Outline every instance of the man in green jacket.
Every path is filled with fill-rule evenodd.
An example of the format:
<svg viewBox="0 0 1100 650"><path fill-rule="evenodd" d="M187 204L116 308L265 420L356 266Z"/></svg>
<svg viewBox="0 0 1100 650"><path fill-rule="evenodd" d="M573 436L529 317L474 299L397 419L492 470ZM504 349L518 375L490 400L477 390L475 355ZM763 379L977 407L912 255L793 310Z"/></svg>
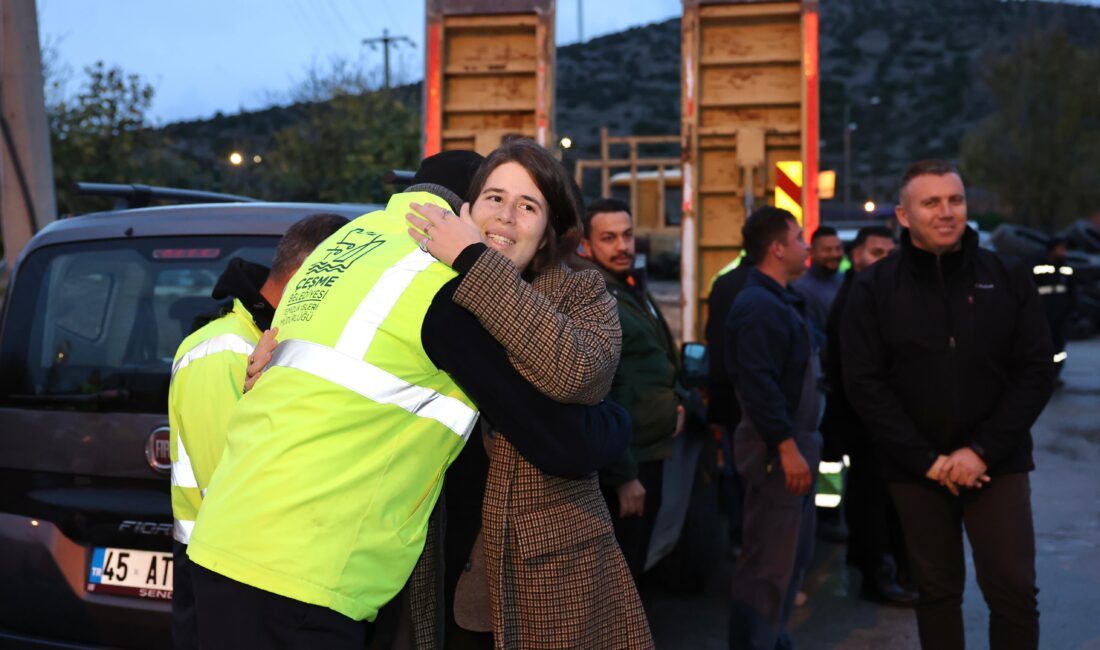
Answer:
<svg viewBox="0 0 1100 650"><path fill-rule="evenodd" d="M643 275L634 273L635 247L632 216L628 206L620 200L605 198L590 203L583 221L584 234L581 254L604 274L609 292L617 299L622 332L622 355L609 397L626 408L632 419L633 441L622 459L600 471L601 484L614 522L616 535L632 573L637 579L644 570L651 535L661 501L664 459L672 455L672 440L683 428L685 413L677 380L678 368L676 344L655 301L645 288Z"/></svg>

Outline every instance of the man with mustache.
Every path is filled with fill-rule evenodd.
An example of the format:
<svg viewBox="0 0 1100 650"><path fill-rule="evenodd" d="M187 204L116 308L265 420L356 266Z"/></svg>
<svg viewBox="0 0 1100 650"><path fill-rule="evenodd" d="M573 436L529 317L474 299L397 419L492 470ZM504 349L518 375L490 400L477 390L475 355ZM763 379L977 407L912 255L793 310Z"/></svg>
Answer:
<svg viewBox="0 0 1100 650"><path fill-rule="evenodd" d="M600 471L601 482L615 526L616 536L636 581L644 570L650 538L661 501L663 461L672 454L672 439L683 429L685 413L677 380L678 366L675 343L655 301L645 288L643 275L634 273L635 243L632 217L628 205L616 199L604 198L591 202L583 220L584 234L581 255L591 261L604 275L609 292L616 298L623 331L622 355L609 397L626 408L632 419L633 437L630 447L621 459Z"/></svg>

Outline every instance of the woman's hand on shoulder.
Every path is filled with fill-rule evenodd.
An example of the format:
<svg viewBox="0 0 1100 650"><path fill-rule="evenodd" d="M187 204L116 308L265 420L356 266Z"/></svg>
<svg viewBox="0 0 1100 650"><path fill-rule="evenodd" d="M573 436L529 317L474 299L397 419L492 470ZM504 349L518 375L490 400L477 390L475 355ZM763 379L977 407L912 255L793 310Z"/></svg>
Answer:
<svg viewBox="0 0 1100 650"><path fill-rule="evenodd" d="M432 204L411 203L410 208L414 211L406 216L410 227L407 232L423 250L448 266L453 266L454 261L468 246L478 243L485 243L484 237L470 215L469 203L463 203L458 217L448 210Z"/></svg>
<svg viewBox="0 0 1100 650"><path fill-rule="evenodd" d="M272 328L264 332L255 347L252 354L248 355L248 363L246 373L246 380L242 392L247 393L261 377L266 367L271 360L277 345L278 328Z"/></svg>

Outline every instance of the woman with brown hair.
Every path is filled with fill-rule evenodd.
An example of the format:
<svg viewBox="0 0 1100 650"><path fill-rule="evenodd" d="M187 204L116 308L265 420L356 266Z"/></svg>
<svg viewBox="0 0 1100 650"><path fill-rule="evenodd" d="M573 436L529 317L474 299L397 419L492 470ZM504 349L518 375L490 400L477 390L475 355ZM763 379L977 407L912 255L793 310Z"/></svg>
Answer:
<svg viewBox="0 0 1100 650"><path fill-rule="evenodd" d="M607 395L617 366L621 334L615 305L597 271L572 272L563 262L579 241L580 196L562 166L544 149L530 140L511 140L489 155L472 181L470 199L458 217L434 206L413 206L419 215L409 215L410 233L424 249L462 275L453 300L471 313L506 349L514 367L541 392L561 402L597 404ZM610 518L595 475L577 478L553 476L539 470L516 451L506 430L490 437L481 531L494 644L498 648L650 648L653 644L637 591L614 537ZM420 596L412 595L414 618ZM478 551L475 547L471 564L477 566ZM463 581L480 579L468 572Z"/></svg>

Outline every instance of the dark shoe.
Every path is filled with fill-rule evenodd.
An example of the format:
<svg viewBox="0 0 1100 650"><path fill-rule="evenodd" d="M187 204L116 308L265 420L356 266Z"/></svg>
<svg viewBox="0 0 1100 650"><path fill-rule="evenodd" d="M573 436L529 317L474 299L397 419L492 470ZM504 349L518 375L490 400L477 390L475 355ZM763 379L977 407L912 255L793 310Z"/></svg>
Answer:
<svg viewBox="0 0 1100 650"><path fill-rule="evenodd" d="M864 582L860 594L862 599L877 603L901 606L915 606L919 596L917 592L906 588L891 580L886 582L880 581Z"/></svg>

